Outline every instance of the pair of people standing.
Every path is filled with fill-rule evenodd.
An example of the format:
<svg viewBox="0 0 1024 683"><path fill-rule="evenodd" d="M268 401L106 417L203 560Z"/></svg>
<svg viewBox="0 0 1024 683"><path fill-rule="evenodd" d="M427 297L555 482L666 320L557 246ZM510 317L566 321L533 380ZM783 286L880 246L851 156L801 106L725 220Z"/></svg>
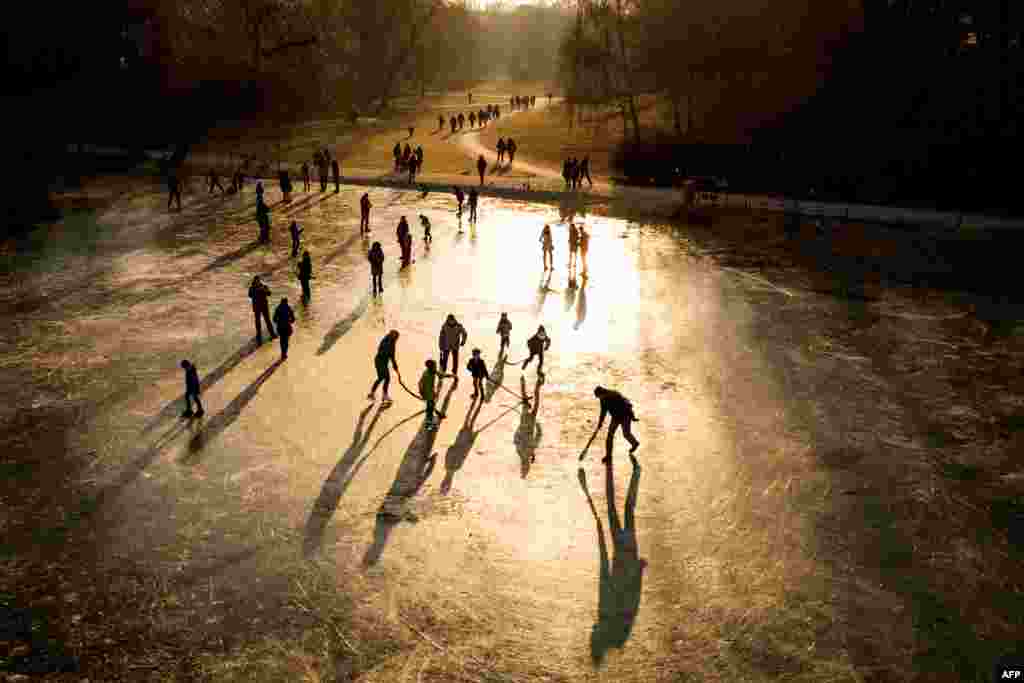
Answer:
<svg viewBox="0 0 1024 683"><path fill-rule="evenodd" d="M295 321L294 313L289 304L287 298L282 298L274 313L272 325L269 309L269 299L271 291L261 280L259 276L255 276L249 288L248 295L251 300L254 314L258 343L262 344L262 328L261 323L265 322L271 339L280 338L282 358L286 360L290 337L293 331L292 325Z"/></svg>

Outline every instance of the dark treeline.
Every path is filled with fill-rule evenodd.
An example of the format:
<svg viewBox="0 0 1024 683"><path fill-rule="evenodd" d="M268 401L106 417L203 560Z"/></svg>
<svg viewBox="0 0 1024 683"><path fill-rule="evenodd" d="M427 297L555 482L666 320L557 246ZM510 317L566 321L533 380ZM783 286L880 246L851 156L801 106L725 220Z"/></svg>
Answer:
<svg viewBox="0 0 1024 683"><path fill-rule="evenodd" d="M805 0L724 0L706 7L676 0L578 0L576 22L562 44L561 81L577 104L611 108L621 113L628 139L617 156L620 170L635 176L668 178L677 170L690 175L727 176L732 187L823 197L1020 213L1024 205L1010 189L1008 172L1018 161L1024 8L1007 0L854 0L844 3L812 3ZM640 94L660 96L672 111L670 125L644 126L635 111Z"/></svg>

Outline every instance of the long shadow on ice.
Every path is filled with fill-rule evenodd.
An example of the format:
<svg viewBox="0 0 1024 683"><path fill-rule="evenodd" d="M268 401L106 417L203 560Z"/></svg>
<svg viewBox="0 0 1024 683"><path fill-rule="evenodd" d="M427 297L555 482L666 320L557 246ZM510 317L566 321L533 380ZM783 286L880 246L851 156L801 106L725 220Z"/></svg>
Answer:
<svg viewBox="0 0 1024 683"><path fill-rule="evenodd" d="M184 464L195 464L198 460L199 455L209 442L215 438L237 420L244 408L254 399L260 388L284 361L279 358L265 370L221 411L206 423L193 435L188 444L187 453L183 459Z"/></svg>
<svg viewBox="0 0 1024 683"><path fill-rule="evenodd" d="M382 413L380 406L364 433L363 425L374 405L370 404L360 414L351 444L325 481L320 494L313 507L306 525L303 549L305 557L310 557L319 549L326 526L335 512L341 497L366 459L360 457L368 442L374 428Z"/></svg>
<svg viewBox="0 0 1024 683"><path fill-rule="evenodd" d="M437 430L427 429L429 420L425 419L406 452L400 465L394 481L378 511L373 542L364 555L363 565L368 567L378 563L392 530L402 520L416 521L414 516L406 508L406 502L418 493L433 471L437 457L432 451L437 435ZM454 382L446 395L440 410L441 413L447 413L447 408L456 387Z"/></svg>
<svg viewBox="0 0 1024 683"><path fill-rule="evenodd" d="M497 422L510 412L516 410L516 405L504 410L496 417L478 429L473 428L483 406L484 400L472 403L454 443L447 450L445 460L446 475L440 486L440 492L445 495L449 494L455 474L461 469L473 446L477 437L488 428Z"/></svg>
<svg viewBox="0 0 1024 683"><path fill-rule="evenodd" d="M595 519L600 553L600 578L598 619L591 631L591 658L595 667L601 667L609 648L623 648L631 633L641 600L643 571L647 564L639 555L635 524L635 509L637 502L640 471L640 464L634 464L625 506L625 527L621 523L616 509L612 463L606 465L606 493L609 523L614 555L609 562L608 549L601 521L587 487L584 469L579 470L580 483Z"/></svg>
<svg viewBox="0 0 1024 683"><path fill-rule="evenodd" d="M527 476L530 468L536 457L536 451L543 434L540 425L537 420L539 409L541 380L538 376L535 386L532 406L523 403L521 409L520 424L514 435L514 443L521 462L521 475L524 480ZM526 397L526 386L524 377L520 377L521 394Z"/></svg>
<svg viewBox="0 0 1024 683"><path fill-rule="evenodd" d="M319 349L317 350L316 355L322 355L328 352L341 337L345 335L366 311L368 308L371 296L365 294L354 311L336 324L326 333Z"/></svg>

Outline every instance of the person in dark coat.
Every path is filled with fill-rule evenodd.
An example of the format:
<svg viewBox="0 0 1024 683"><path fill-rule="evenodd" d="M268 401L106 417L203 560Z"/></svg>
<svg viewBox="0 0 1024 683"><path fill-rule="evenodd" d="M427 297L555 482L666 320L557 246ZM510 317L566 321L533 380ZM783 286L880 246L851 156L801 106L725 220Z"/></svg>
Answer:
<svg viewBox="0 0 1024 683"><path fill-rule="evenodd" d="M451 134L453 134L456 130L457 124L457 120L455 116L452 116L449 121Z"/></svg>
<svg viewBox="0 0 1024 683"><path fill-rule="evenodd" d="M440 114L438 119L439 121L439 130L443 130L445 125L444 116Z"/></svg>
<svg viewBox="0 0 1024 683"><path fill-rule="evenodd" d="M467 365L467 369L470 373L473 379L473 391L471 398L475 399L479 393L482 399L484 395L484 379L490 379L486 364L481 356L481 351L478 347L472 350L472 356Z"/></svg>
<svg viewBox="0 0 1024 683"><path fill-rule="evenodd" d="M476 113L471 111L469 114L468 119L472 128L476 127L475 126L476 120Z"/></svg>
<svg viewBox="0 0 1024 683"><path fill-rule="evenodd" d="M457 216L461 217L463 206L464 198L464 194L460 186L455 186L453 191L457 202Z"/></svg>
<svg viewBox="0 0 1024 683"><path fill-rule="evenodd" d="M458 123L458 128L461 130L464 126L465 118L464 113L460 112L457 117Z"/></svg>
<svg viewBox="0 0 1024 683"><path fill-rule="evenodd" d="M321 188L320 192L326 192L329 180L328 178L330 161L326 150L324 150L320 153L318 167L318 174Z"/></svg>
<svg viewBox="0 0 1024 683"><path fill-rule="evenodd" d="M279 173L279 183L282 193L284 203L290 203L291 201L292 184L287 169L282 169Z"/></svg>
<svg viewBox="0 0 1024 683"><path fill-rule="evenodd" d="M269 208L261 198L257 200L257 206L256 210L259 229L259 243L269 243L270 239L269 235L270 231L270 212Z"/></svg>
<svg viewBox="0 0 1024 683"><path fill-rule="evenodd" d="M248 291L248 295L252 302L258 341L262 344L261 316L266 325L271 339L276 338L275 331L270 319L269 306L269 297L271 293L270 289L262 282L259 276L255 276Z"/></svg>
<svg viewBox="0 0 1024 683"><path fill-rule="evenodd" d="M515 154L517 150L517 146L515 142L512 138L508 138L506 142L506 148L509 158L509 164L513 163Z"/></svg>
<svg viewBox="0 0 1024 683"><path fill-rule="evenodd" d="M396 346L400 333L396 330L391 330L380 342L374 361L377 377L368 395L368 400L375 400L375 393L378 387L383 383L383 404L388 405L392 403L388 393L390 381L389 365L399 374L396 358Z"/></svg>
<svg viewBox="0 0 1024 683"><path fill-rule="evenodd" d="M460 347L465 345L468 335L463 325L459 323L453 314L449 314L441 329L439 336L440 362L442 372L446 371L448 358L451 354L453 361L453 371L457 372L458 364L458 356Z"/></svg>
<svg viewBox="0 0 1024 683"><path fill-rule="evenodd" d="M468 201L470 212L470 221L475 222L477 219L477 215L478 195L475 188L471 188L469 192Z"/></svg>
<svg viewBox="0 0 1024 683"><path fill-rule="evenodd" d="M504 160L504 156L506 151L506 146L505 142L503 138L499 137L496 147L497 151L497 161L499 164Z"/></svg>
<svg viewBox="0 0 1024 683"><path fill-rule="evenodd" d="M382 282L384 255L380 242L374 242L368 254L368 259L371 266L371 276L372 292L374 296L380 295L383 291Z"/></svg>
<svg viewBox="0 0 1024 683"><path fill-rule="evenodd" d="M308 162L304 161L301 168L301 172L302 172L304 192L309 192L311 185L310 170Z"/></svg>
<svg viewBox="0 0 1024 683"><path fill-rule="evenodd" d="M431 225L429 219L424 215L420 213L419 218L424 231L423 240L428 243L428 244L432 242Z"/></svg>
<svg viewBox="0 0 1024 683"><path fill-rule="evenodd" d="M307 249L304 253L302 258L297 267L297 277L301 286L303 303L308 303L311 299L310 281L314 278L312 271L311 257Z"/></svg>
<svg viewBox="0 0 1024 683"><path fill-rule="evenodd" d="M546 333L544 326L542 324L535 335L529 338L527 342L530 355L522 364L522 368L524 371L535 356L539 358L538 371L539 376L543 374L544 351L550 348L551 340Z"/></svg>
<svg viewBox="0 0 1024 683"><path fill-rule="evenodd" d="M396 236L400 247L401 253L402 268L408 267L411 255L407 250L407 238L410 234L409 226L405 216L401 216L399 223L396 230Z"/></svg>
<svg viewBox="0 0 1024 683"><path fill-rule="evenodd" d="M339 163L337 159L333 159L331 163L333 178L335 186L335 193L340 193L340 179L341 179Z"/></svg>
<svg viewBox="0 0 1024 683"><path fill-rule="evenodd" d="M585 155L580 164L579 170L580 176L580 184L585 177L588 182L590 187L594 185L590 173L590 164L589 155Z"/></svg>
<svg viewBox="0 0 1024 683"><path fill-rule="evenodd" d="M484 184L484 176L486 171L487 165L486 160L482 154L478 156L477 164L477 168L480 178L480 185L483 186Z"/></svg>
<svg viewBox="0 0 1024 683"><path fill-rule="evenodd" d="M570 186L571 178L570 163L569 159L563 160L563 168L562 175L564 179L567 190Z"/></svg>
<svg viewBox="0 0 1024 683"><path fill-rule="evenodd" d="M289 340L293 332L293 325L295 321L294 313L289 304L287 298L282 298L274 313L273 319L276 325L280 343L282 359L287 359L288 355Z"/></svg>
<svg viewBox="0 0 1024 683"><path fill-rule="evenodd" d="M499 356L503 355L510 344L510 335L512 328L511 322L508 318L507 313L502 312L500 317L496 332L500 338Z"/></svg>
<svg viewBox="0 0 1024 683"><path fill-rule="evenodd" d="M395 164L395 170L396 174L400 169L401 165L401 146L397 141L393 149L393 153Z"/></svg>
<svg viewBox="0 0 1024 683"><path fill-rule="evenodd" d="M168 171L167 182L169 194L168 205L168 210L172 209L172 203L176 202L179 212L181 209L181 197L180 182L178 178L177 173L174 169Z"/></svg>
<svg viewBox="0 0 1024 683"><path fill-rule="evenodd" d="M595 434L600 430L607 414L611 416L611 420L606 441L606 455L601 461L606 464L612 462L613 442L616 431L621 425L624 438L631 444L630 457L635 460L633 454L639 446L639 442L633 435L631 431L631 423L637 421L632 405L623 395L618 392L599 386L593 392L600 402L600 415ZM582 461L586 451L579 457Z"/></svg>
<svg viewBox="0 0 1024 683"><path fill-rule="evenodd" d="M424 159L424 152L422 146L418 145L415 151L415 154L417 158L417 172L421 171L422 166Z"/></svg>
<svg viewBox="0 0 1024 683"><path fill-rule="evenodd" d="M409 157L408 163L408 180L409 184L413 184L418 167L418 157L414 154Z"/></svg>
<svg viewBox="0 0 1024 683"><path fill-rule="evenodd" d="M185 372L185 391L186 409L181 417L202 417L204 414L204 410L200 400L200 382L196 367L189 360L182 360L180 364ZM197 411L193 414L191 403L192 399L196 402Z"/></svg>
<svg viewBox="0 0 1024 683"><path fill-rule="evenodd" d="M258 203L263 201L264 195L264 189L262 181L257 181L256 186L256 190L255 190Z"/></svg>
<svg viewBox="0 0 1024 683"><path fill-rule="evenodd" d="M300 236L304 231L298 227L297 222L293 220L289 228L292 241L292 252L291 256L294 257L298 256L300 245Z"/></svg>
<svg viewBox="0 0 1024 683"><path fill-rule="evenodd" d="M369 198L368 193L364 193L360 200L361 219L360 226L360 230L361 234L368 234L370 231L369 223L370 211L372 204Z"/></svg>

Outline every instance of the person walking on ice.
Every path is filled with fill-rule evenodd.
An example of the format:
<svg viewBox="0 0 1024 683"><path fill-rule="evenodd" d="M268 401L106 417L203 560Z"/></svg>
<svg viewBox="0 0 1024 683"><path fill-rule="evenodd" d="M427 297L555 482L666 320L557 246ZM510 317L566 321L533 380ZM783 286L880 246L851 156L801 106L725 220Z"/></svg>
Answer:
<svg viewBox="0 0 1024 683"><path fill-rule="evenodd" d="M287 360L290 337L293 332L293 325L296 319L293 311L288 302L287 298L283 298L275 310L273 319L277 327L278 334L281 350L281 356L282 360Z"/></svg>
<svg viewBox="0 0 1024 683"><path fill-rule="evenodd" d="M496 147L497 153L497 161L499 164L503 161L506 150L506 146L505 142L503 138L499 137Z"/></svg>
<svg viewBox="0 0 1024 683"><path fill-rule="evenodd" d="M482 154L478 156L477 164L477 168L480 179L480 186L484 186L484 178L487 166L487 162Z"/></svg>
<svg viewBox="0 0 1024 683"><path fill-rule="evenodd" d="M470 373L473 379L473 391L471 398L476 399L478 395L482 398L484 397L484 379L491 380L485 363L481 356L481 350L475 347L472 351L472 356L467 365L467 369Z"/></svg>
<svg viewBox="0 0 1024 683"><path fill-rule="evenodd" d="M464 194L460 186L455 186L453 191L457 202L457 216L461 217L463 208Z"/></svg>
<svg viewBox="0 0 1024 683"><path fill-rule="evenodd" d="M389 364L400 377L396 359L396 347L399 336L398 330L392 330L380 341L374 362L377 377L367 397L370 401L375 400L375 393L378 387L383 384L383 395L382 406L388 406L392 403L388 393L390 382Z"/></svg>
<svg viewBox="0 0 1024 683"><path fill-rule="evenodd" d="M544 269L548 270L549 268L553 269L553 242L550 225L545 224L543 228L539 241L542 246L542 255L544 263Z"/></svg>
<svg viewBox="0 0 1024 683"><path fill-rule="evenodd" d="M312 271L312 267L310 254L307 249L304 253L302 258L297 267L297 277L300 283L302 292L302 300L304 304L308 303L311 299L310 281L314 278Z"/></svg>
<svg viewBox="0 0 1024 683"><path fill-rule="evenodd" d="M595 432L581 454L579 460L583 460L588 448L600 430L607 414L611 416L606 442L606 454L601 463L607 464L612 462L613 443L616 432L621 425L624 437L632 445L629 452L631 460L635 461L633 454L639 446L639 442L633 435L631 431L631 423L638 421L634 413L632 405L623 395L618 392L599 386L593 392L600 402L600 416Z"/></svg>
<svg viewBox="0 0 1024 683"><path fill-rule="evenodd" d="M309 193L311 186L310 170L308 161L303 161L301 169L303 180L303 191Z"/></svg>
<svg viewBox="0 0 1024 683"><path fill-rule="evenodd" d="M428 244L432 242L431 225L429 219L425 215L421 214L419 216L421 224L424 230L423 239Z"/></svg>
<svg viewBox="0 0 1024 683"><path fill-rule="evenodd" d="M298 256L300 244L300 236L304 231L298 227L297 222L293 220L289 228L292 241L292 257Z"/></svg>
<svg viewBox="0 0 1024 683"><path fill-rule="evenodd" d="M457 372L458 364L459 349L466 344L468 335L463 325L459 323L453 314L449 314L440 331L439 338L440 362L442 372L447 371L447 361L450 354L453 358L452 370Z"/></svg>
<svg viewBox="0 0 1024 683"><path fill-rule="evenodd" d="M335 193L340 193L340 181L341 179L340 168L338 160L336 158L331 161L332 170L334 185L335 183Z"/></svg>
<svg viewBox="0 0 1024 683"><path fill-rule="evenodd" d="M425 402L426 420L426 431L436 431L438 421L435 417L443 419L444 415L435 409L437 381L446 378L457 378L455 374L447 374L443 372L438 372L434 359L428 359L425 363L425 370L420 379L418 387L420 395Z"/></svg>
<svg viewBox="0 0 1024 683"><path fill-rule="evenodd" d="M478 195L475 188L471 188L468 197L468 201L470 212L469 220L473 222L477 221L477 215Z"/></svg>
<svg viewBox="0 0 1024 683"><path fill-rule="evenodd" d="M502 356L510 345L510 335L512 328L511 323L507 316L507 313L503 312L500 317L496 332L500 336L499 357Z"/></svg>
<svg viewBox="0 0 1024 683"><path fill-rule="evenodd" d="M187 360L182 360L180 364L185 373L185 393L186 409L181 416L187 418L194 417L202 417L204 414L204 410L200 400L200 381L198 376L198 372L194 364ZM193 399L196 403L197 411L193 413L191 402Z"/></svg>
<svg viewBox="0 0 1024 683"><path fill-rule="evenodd" d="M380 241L374 242L368 254L368 259L371 266L371 276L372 292L373 296L377 296L383 293L382 280L384 255Z"/></svg>
<svg viewBox="0 0 1024 683"><path fill-rule="evenodd" d="M544 326L540 325L536 334L528 339L527 343L530 354L528 358L522 362L522 370L524 371L535 356L539 358L538 369L538 375L543 376L544 351L549 350L551 343L551 339L546 333Z"/></svg>
<svg viewBox="0 0 1024 683"><path fill-rule="evenodd" d="M252 302L254 316L258 343L262 344L262 337L261 320L265 321L271 340L276 338L274 327L271 322L269 310L269 298L271 291L261 280L259 276L255 276L248 291L248 295Z"/></svg>
<svg viewBox="0 0 1024 683"><path fill-rule="evenodd" d="M360 234L368 234L370 230L369 224L370 210L372 206L368 193L364 193L360 200L361 219L360 224Z"/></svg>

